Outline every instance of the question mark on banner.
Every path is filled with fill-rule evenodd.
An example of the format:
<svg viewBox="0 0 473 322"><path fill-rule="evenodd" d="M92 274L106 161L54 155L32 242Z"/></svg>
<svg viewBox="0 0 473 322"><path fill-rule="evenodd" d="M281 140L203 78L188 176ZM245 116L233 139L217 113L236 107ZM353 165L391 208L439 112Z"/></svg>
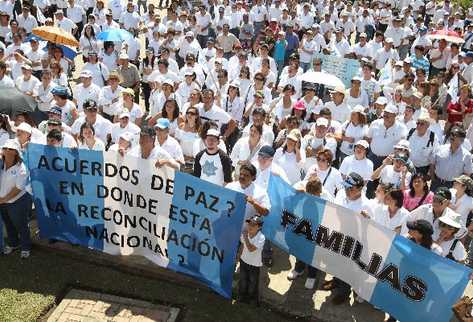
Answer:
<svg viewBox="0 0 473 322"><path fill-rule="evenodd" d="M227 203L227 204L229 207L228 206L228 211L227 216L229 217L231 216L234 209L235 209L235 205L232 201L228 200Z"/></svg>

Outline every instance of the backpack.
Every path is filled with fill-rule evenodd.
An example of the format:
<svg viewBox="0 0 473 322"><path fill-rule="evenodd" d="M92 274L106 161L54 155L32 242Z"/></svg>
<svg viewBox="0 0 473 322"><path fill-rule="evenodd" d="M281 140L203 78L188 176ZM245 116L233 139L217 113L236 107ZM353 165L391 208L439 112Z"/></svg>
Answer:
<svg viewBox="0 0 473 322"><path fill-rule="evenodd" d="M430 132L429 139L427 143L426 147L433 146L434 141L435 137L435 133L431 131ZM414 128L410 129L408 134L407 137L408 142L409 140L412 136L416 129L417 128Z"/></svg>

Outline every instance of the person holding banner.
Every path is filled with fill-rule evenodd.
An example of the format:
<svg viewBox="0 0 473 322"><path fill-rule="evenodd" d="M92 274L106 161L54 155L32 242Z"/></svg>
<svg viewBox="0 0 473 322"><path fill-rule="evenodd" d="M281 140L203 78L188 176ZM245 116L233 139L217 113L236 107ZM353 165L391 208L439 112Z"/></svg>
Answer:
<svg viewBox="0 0 473 322"><path fill-rule="evenodd" d="M20 247L21 251L20 257L24 259L29 258L32 245L29 224L29 219L31 215L32 203L30 194L26 191L26 187L28 178L27 170L21 158L21 148L18 141L10 139L3 145L0 162L0 214L6 227L8 244L2 252L7 256Z"/></svg>
<svg viewBox="0 0 473 322"><path fill-rule="evenodd" d="M314 289L315 283L319 270L310 265L307 265L302 261L297 258L294 269L288 274L287 279L291 281L302 275L303 275L306 266L308 269L308 273L306 281L304 285L306 289ZM322 183L318 177L311 177L307 182L301 192L305 192L308 194L313 195L317 197L323 198L322 193L323 188Z"/></svg>
<svg viewBox="0 0 473 322"><path fill-rule="evenodd" d="M460 263L464 263L466 259L467 255L465 248L459 238L457 238L457 234L463 227L461 215L458 214L452 211L453 212L448 212L441 216L438 220L439 230L434 234L434 238L439 245L442 249L442 253L441 256L451 259Z"/></svg>
<svg viewBox="0 0 473 322"><path fill-rule="evenodd" d="M371 204L366 198L363 193L364 183L363 177L356 173L351 172L343 182L344 190L339 191L335 199L335 203L339 205L352 210L367 218L374 218L374 215L372 211ZM331 302L335 305L340 305L348 301L350 297L351 289L350 285L339 279L334 277L331 281L325 281L321 289L328 291L332 290L334 295ZM364 300L357 296L355 297L358 302L362 302Z"/></svg>

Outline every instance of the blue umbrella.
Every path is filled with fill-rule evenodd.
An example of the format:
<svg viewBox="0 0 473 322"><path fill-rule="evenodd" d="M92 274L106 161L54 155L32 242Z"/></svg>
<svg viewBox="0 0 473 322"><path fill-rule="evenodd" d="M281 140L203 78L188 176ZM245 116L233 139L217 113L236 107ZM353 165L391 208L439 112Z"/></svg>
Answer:
<svg viewBox="0 0 473 322"><path fill-rule="evenodd" d="M65 57L69 59L74 60L74 59L78 54L76 50L70 47L62 45L54 44L50 45L55 46L62 49L63 52ZM35 35L29 35L31 36L27 37L25 42L29 42L32 39L38 40L40 43L40 48L44 50L47 50L48 42L43 40L43 39Z"/></svg>
<svg viewBox="0 0 473 322"><path fill-rule="evenodd" d="M112 29L107 30L99 33L96 38L99 40L115 42L120 42L128 40L134 37L133 36L133 35L129 32L123 29L112 28Z"/></svg>

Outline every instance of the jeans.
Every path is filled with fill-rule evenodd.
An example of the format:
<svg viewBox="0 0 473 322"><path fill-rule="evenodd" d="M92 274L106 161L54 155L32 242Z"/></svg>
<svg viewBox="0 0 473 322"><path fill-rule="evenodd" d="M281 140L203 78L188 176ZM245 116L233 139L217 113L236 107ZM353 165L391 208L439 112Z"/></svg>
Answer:
<svg viewBox="0 0 473 322"><path fill-rule="evenodd" d="M138 13L140 13L140 8L143 7L144 14L145 13L147 13L147 0L138 0L137 4L138 6Z"/></svg>
<svg viewBox="0 0 473 322"><path fill-rule="evenodd" d="M142 82L142 88L145 104L145 108L148 113L150 106L149 100L150 98L151 89L149 83L145 82Z"/></svg>
<svg viewBox="0 0 473 322"><path fill-rule="evenodd" d="M260 267L253 266L248 264L241 260L240 261L240 269L239 290L239 294L240 300L253 300L259 301L259 281Z"/></svg>
<svg viewBox="0 0 473 322"><path fill-rule="evenodd" d="M26 192L23 196L13 203L0 205L0 213L5 225L7 233L7 239L9 247L16 247L20 246L22 251L27 251L31 250L31 238L29 224L29 220L31 216L32 204L31 196Z"/></svg>
<svg viewBox="0 0 473 322"><path fill-rule="evenodd" d="M307 265L305 263L297 259L295 264L295 268L294 268L297 273L303 273L304 270L306 266L308 267L308 273L307 278L311 278L315 279L319 270L313 267L314 266Z"/></svg>
<svg viewBox="0 0 473 322"><path fill-rule="evenodd" d="M272 258L273 252L271 243L267 238L263 246L262 255L263 261L267 260L271 260Z"/></svg>

